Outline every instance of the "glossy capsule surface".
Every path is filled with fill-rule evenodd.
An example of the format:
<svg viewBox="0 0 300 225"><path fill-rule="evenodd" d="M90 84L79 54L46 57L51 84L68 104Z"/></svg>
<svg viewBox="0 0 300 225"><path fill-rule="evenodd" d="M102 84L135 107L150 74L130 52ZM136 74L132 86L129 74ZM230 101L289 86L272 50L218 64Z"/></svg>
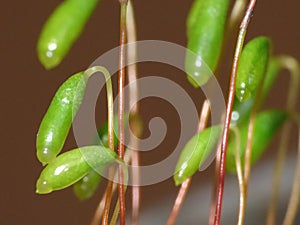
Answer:
<svg viewBox="0 0 300 225"><path fill-rule="evenodd" d="M187 17L186 23L187 33L187 37L190 37L190 35L192 32L194 28L197 23L197 14L198 16L201 10L201 7L203 7L203 0L194 0L194 2L193 2Z"/></svg>
<svg viewBox="0 0 300 225"><path fill-rule="evenodd" d="M231 125L237 125L242 123L249 119L251 111L252 108L255 100L255 96L253 96L247 100L243 102L240 102L237 98L234 102L233 110L232 112ZM264 103L266 97L270 91L279 72L281 68L280 64L277 58L276 57L272 57L269 61L268 67L264 81L264 82L261 94L259 101L260 101L260 105Z"/></svg>
<svg viewBox="0 0 300 225"><path fill-rule="evenodd" d="M269 55L271 46L270 40L268 38L261 36L262 37L257 37L253 39L247 43L242 51L238 68L236 82L236 96L239 101L243 102L255 95L257 91L259 86L263 80L268 64Z"/></svg>
<svg viewBox="0 0 300 225"><path fill-rule="evenodd" d="M65 0L55 9L46 22L43 27L40 35L38 40L37 49L38 56L41 63L46 69L51 69L58 65L63 59L69 51L73 44L77 39L80 35L85 25L95 8L99 0Z"/></svg>
<svg viewBox="0 0 300 225"><path fill-rule="evenodd" d="M62 149L74 118L82 101L84 94L86 86L86 79L83 73L77 73L65 81L57 91L51 102L51 103L40 125L37 136L36 142L37 156L40 162L44 164L51 162Z"/></svg>
<svg viewBox="0 0 300 225"><path fill-rule="evenodd" d="M73 191L76 197L80 200L85 200L91 197L96 191L98 187L101 180L101 172L99 173L96 171L92 170L86 175L84 177L74 184L73 189ZM95 138L95 144L103 146L108 147L108 122L106 121L99 127L98 132L97 138ZM117 137L118 125L118 117L114 115L114 146L117 146L118 141Z"/></svg>
<svg viewBox="0 0 300 225"><path fill-rule="evenodd" d="M85 200L91 197L96 191L102 178L101 179L101 175L105 168L104 168L99 171L91 171L81 179L77 182L74 185L73 189L74 193L79 200ZM100 145L103 146L108 147L108 121L105 121L100 127L98 130L98 134L94 141L96 145ZM118 136L117 138L118 130L118 118L116 114L114 117L114 146L116 147L118 143ZM128 118L129 114L125 112L124 121L125 128L127 126Z"/></svg>
<svg viewBox="0 0 300 225"><path fill-rule="evenodd" d="M193 175L207 158L209 156L217 142L221 131L221 126L214 126L206 129L192 137L187 143L183 149L176 166L175 172L173 177L176 185L182 184L185 180Z"/></svg>
<svg viewBox="0 0 300 225"><path fill-rule="evenodd" d="M107 148L100 146L87 146L69 151L62 154L56 158L44 168L38 179L36 186L36 192L39 194L45 194L50 193L53 191L62 189L67 187L73 184L78 181L82 178L92 170L97 169L115 161L117 157L116 153Z"/></svg>
<svg viewBox="0 0 300 225"><path fill-rule="evenodd" d="M216 68L221 51L228 8L229 4L229 0L196 0L193 5L188 16L187 25L188 41L187 46L188 50L186 55L185 64L185 69L188 75L188 79L193 86L198 87L205 84L213 74L213 72ZM208 68L204 68L206 64Z"/></svg>
<svg viewBox="0 0 300 225"><path fill-rule="evenodd" d="M82 178L74 184L73 189L73 191L76 197L80 200L85 200L90 198L96 191L99 185L101 178L101 177L97 171L92 170Z"/></svg>

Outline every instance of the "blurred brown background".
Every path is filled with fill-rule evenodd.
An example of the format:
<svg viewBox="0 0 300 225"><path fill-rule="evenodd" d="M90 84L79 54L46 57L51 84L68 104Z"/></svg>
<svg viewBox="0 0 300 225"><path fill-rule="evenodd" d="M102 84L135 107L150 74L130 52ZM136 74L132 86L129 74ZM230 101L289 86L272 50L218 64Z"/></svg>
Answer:
<svg viewBox="0 0 300 225"><path fill-rule="evenodd" d="M93 15L81 37L61 65L53 70L47 71L39 64L36 54L36 42L41 28L45 20L60 1L2 1L1 16L1 62L2 68L1 97L1 141L2 145L0 159L1 174L0 205L0 225L80 225L89 223L101 193L88 201L81 203L73 196L71 188L48 195L42 196L35 195L35 182L42 168L35 155L35 139L39 124L56 89L68 76L87 67L98 56L118 45L118 37L119 7L117 0L103 0ZM258 35L266 35L272 37L275 53L288 53L300 59L299 1L264 0L258 2L252 22L249 29L248 38ZM138 40L151 39L164 40L182 45L186 45L185 24L185 19L192 0L179 1L165 0L139 1L133 0L136 13L138 36ZM151 209L152 204L162 205L159 196L168 193L172 202L175 196L176 190L171 179L156 185L145 187L142 192L145 199L142 210ZM173 124L172 119L176 120L176 112L167 104L143 101L140 105L145 124L152 116L162 115L169 124ZM167 67L156 65L157 67L146 65L140 67L140 75L144 76L156 74L161 74L173 79L184 87L189 87L184 75L178 71ZM275 106L279 106L285 103L285 91L287 87L288 76L282 76L277 83L268 104ZM221 81L226 92L229 78L227 69L231 66L232 48L233 44L229 44L223 67ZM171 129L167 139L157 151L164 151L174 143L177 136L176 129ZM64 149L74 148L74 142L71 134ZM209 171L198 175L199 179L209 177L212 173L212 166ZM195 90L190 90L191 94L197 99L197 94ZM167 215L163 215L160 224L164 224ZM254 224L264 224L264 221L260 221ZM194 224L207 224L199 221ZM158 219L161 215L152 215ZM193 212L201 209L192 208Z"/></svg>

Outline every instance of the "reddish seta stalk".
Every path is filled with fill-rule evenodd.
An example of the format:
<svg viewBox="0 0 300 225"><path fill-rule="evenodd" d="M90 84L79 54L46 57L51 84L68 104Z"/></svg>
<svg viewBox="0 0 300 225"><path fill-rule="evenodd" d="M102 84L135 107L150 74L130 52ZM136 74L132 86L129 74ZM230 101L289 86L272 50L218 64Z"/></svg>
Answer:
<svg viewBox="0 0 300 225"><path fill-rule="evenodd" d="M140 137L141 129L140 125L137 118L138 116L138 96L137 73L137 64L135 63L137 59L137 46L136 42L137 38L135 21L134 10L132 2L128 1L126 25L128 46L127 51L127 56L128 62L132 62L134 63L127 66L127 72L129 87L129 97L130 121L130 127L133 131L133 135L129 137L129 146L132 146L132 148L127 150L132 151L132 180L133 184L132 189L132 210L131 225L139 225L139 211L141 198L140 183L140 173L139 168L140 162L138 148L139 150L139 142L138 138Z"/></svg>
<svg viewBox="0 0 300 225"><path fill-rule="evenodd" d="M222 204L224 191L225 170L226 158L226 149L227 151L229 133L231 117L234 100L237 71L241 53L247 29L251 19L256 1L257 0L251 0L249 4L246 12L240 27L234 58L231 77L227 104L225 118L224 127L222 137L220 155L220 164L218 177L217 190L217 196L215 212L214 225L220 225L221 219Z"/></svg>
<svg viewBox="0 0 300 225"><path fill-rule="evenodd" d="M120 42L119 63L118 86L119 97L118 108L118 133L119 139L118 150L118 154L121 159L124 159L124 103L125 99L124 94L125 72L125 66L126 50L125 46L127 37L126 22L126 17L127 5L128 1L120 1L121 8L120 25ZM124 181L124 176L121 165L118 169L119 173L119 177L118 192L120 204L120 225L126 225L126 209L125 204Z"/></svg>
<svg viewBox="0 0 300 225"><path fill-rule="evenodd" d="M189 189L191 183L192 177L190 177L183 183L182 184L178 193L173 207L167 222L167 225L171 225L175 224L176 219L182 206L187 193ZM199 124L198 127L198 133L202 131L206 127L209 115L210 109L209 101L207 100L205 100L202 107Z"/></svg>

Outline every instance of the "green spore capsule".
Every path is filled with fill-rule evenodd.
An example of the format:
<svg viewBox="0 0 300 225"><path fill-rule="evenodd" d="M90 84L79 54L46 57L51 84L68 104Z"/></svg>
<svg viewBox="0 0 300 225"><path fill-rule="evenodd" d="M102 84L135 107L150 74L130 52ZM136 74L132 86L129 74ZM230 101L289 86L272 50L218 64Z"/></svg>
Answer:
<svg viewBox="0 0 300 225"><path fill-rule="evenodd" d="M194 0L194 1L191 7L187 17L186 23L187 33L188 38L192 32L194 28L197 24L197 16L201 11L201 7L203 7L203 0Z"/></svg>
<svg viewBox="0 0 300 225"><path fill-rule="evenodd" d="M80 200L85 200L90 198L96 191L101 181L101 172L99 173L95 170L91 171L80 180L74 184L73 191L76 197ZM98 134L97 137L94 142L97 145L108 147L108 123L106 120L100 127L98 130ZM114 115L114 146L117 146L118 140L117 141L118 122L118 117Z"/></svg>
<svg viewBox="0 0 300 225"><path fill-rule="evenodd" d="M98 172L94 171L90 172L80 180L74 184L74 185L73 189L74 193L79 200L85 200L91 197L96 191L98 187L101 180L101 175L105 168L101 169L100 168ZM108 147L108 123L107 121L102 124L98 130L98 136L95 141L95 144L100 145L107 147ZM118 128L118 117L114 115L114 146L117 146L118 142L118 136L117 138ZM125 128L126 126L128 121L129 115L128 113L125 113L124 120Z"/></svg>
<svg viewBox="0 0 300 225"><path fill-rule="evenodd" d="M246 101L241 103L237 100L239 99L235 99L233 108L232 112L231 121L231 125L238 125L249 119L250 115L254 102L255 98L251 98Z"/></svg>
<svg viewBox="0 0 300 225"><path fill-rule="evenodd" d="M238 68L236 82L236 96L239 101L243 102L255 95L258 88L263 79L268 63L269 54L270 50L270 40L267 38L262 36L253 39L247 43L242 51Z"/></svg>
<svg viewBox="0 0 300 225"><path fill-rule="evenodd" d="M221 51L228 8L229 4L229 0L196 0L192 7L187 19L188 41L187 46L188 50L186 56L185 65L185 69L188 75L188 79L193 86L198 87L205 84L213 74L211 71L215 71ZM208 69L204 69L204 64L207 64Z"/></svg>
<svg viewBox="0 0 300 225"><path fill-rule="evenodd" d="M173 177L176 185L182 184L185 180L193 175L205 161L212 151L218 140L221 130L221 126L215 126L208 128L197 134L191 138L185 146L181 154L176 166L175 172Z"/></svg>
<svg viewBox="0 0 300 225"><path fill-rule="evenodd" d="M62 149L66 138L68 134L73 120L79 108L83 98L86 86L87 79L82 72L74 75L64 82L58 90L55 95L41 123L38 131L36 143L37 153L38 158L41 163L46 164L52 161Z"/></svg>
<svg viewBox="0 0 300 225"><path fill-rule="evenodd" d="M73 191L76 197L80 200L85 200L90 198L96 191L101 181L101 172L106 168L104 168L98 172L93 170L91 171L81 179L77 182L75 183L73 187ZM107 121L102 124L98 130L98 135L94 142L96 145L100 145L108 148L108 123ZM116 133L118 128L118 117L114 116L114 146L118 146L117 145L118 142Z"/></svg>
<svg viewBox="0 0 300 225"><path fill-rule="evenodd" d="M252 108L255 100L255 96L252 96L251 98L243 102L238 101L238 99L235 99L233 108L231 121L231 125L238 125L249 119L251 111ZM273 84L281 68L281 66L277 58L276 57L272 57L269 61L268 67L264 81L264 82L260 99L260 104L264 104L263 103Z"/></svg>
<svg viewBox="0 0 300 225"><path fill-rule="evenodd" d="M284 123L288 117L288 115L285 111L269 110L271 111L266 111L258 114L255 121L254 133L252 147L251 164L253 165L261 156L276 133L276 132ZM236 172L235 155L236 150L236 146L235 135L229 137L229 142L227 151L226 164L226 169L232 173ZM248 131L248 123L243 123L240 127L240 136L241 140L240 151L241 162L244 166L244 160L247 141Z"/></svg>
<svg viewBox="0 0 300 225"><path fill-rule="evenodd" d="M117 160L117 156L115 152L114 152L109 149L102 146L88 146L76 149L75 149L62 154L49 163L42 172L37 182L36 187L36 193L41 194L46 194L56 190L60 190L65 188L73 184L81 179L86 175L92 170L109 164Z"/></svg>
<svg viewBox="0 0 300 225"><path fill-rule="evenodd" d="M73 191L76 196L79 200L85 200L90 198L96 191L98 187L101 180L101 177L97 171L92 170L80 180L74 184L73 189Z"/></svg>
<svg viewBox="0 0 300 225"><path fill-rule="evenodd" d="M69 51L73 44L79 37L85 25L95 8L99 0L66 0L57 7L48 19L45 24L41 32L40 36L38 40L37 47L38 56L41 63L46 69L51 69L57 66L63 59Z"/></svg>

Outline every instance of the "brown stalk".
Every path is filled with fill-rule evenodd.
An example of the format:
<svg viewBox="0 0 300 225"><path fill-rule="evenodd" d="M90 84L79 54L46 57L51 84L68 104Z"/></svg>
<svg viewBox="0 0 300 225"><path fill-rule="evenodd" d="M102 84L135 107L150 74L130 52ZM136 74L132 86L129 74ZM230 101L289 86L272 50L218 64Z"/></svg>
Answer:
<svg viewBox="0 0 300 225"><path fill-rule="evenodd" d="M106 191L102 197L101 201L99 203L97 208L95 212L92 220L90 224L91 225L99 225L99 223L103 214L106 202L106 194L107 196Z"/></svg>
<svg viewBox="0 0 300 225"><path fill-rule="evenodd" d="M100 201L97 208L95 213L94 216L93 221L92 219L91 225L98 225L100 220L103 214L106 200L106 192L105 192ZM124 161L126 165L131 163L132 156L132 152L130 151L125 151ZM117 188L117 184L115 183L113 183L112 190L112 195L114 194ZM116 180L118 176L118 174L116 170L115 173L113 180ZM119 213L119 205L116 206L116 207ZM119 200L118 201L119 203Z"/></svg>
<svg viewBox="0 0 300 225"><path fill-rule="evenodd" d="M108 183L106 189L106 198L102 220L102 225L108 225L109 214L112 196L112 189L113 183L112 179L114 174L114 169L111 165L109 168L108 178L109 176ZM113 116L113 106L114 105L110 104L108 106L108 145L111 150L114 151L114 135ZM99 224L99 222L97 220L92 223L94 224Z"/></svg>
<svg viewBox="0 0 300 225"><path fill-rule="evenodd" d="M114 174L114 168L112 167L110 167L108 177L109 177L108 182L105 193L106 198L104 208L102 220L102 225L108 225L109 223L109 214L110 208L112 197L113 180L110 178L113 178ZM97 222L96 224L98 224Z"/></svg>
<svg viewBox="0 0 300 225"><path fill-rule="evenodd" d="M219 146L216 157L215 168L215 172L213 184L213 189L210 206L209 219L208 223L209 225L213 225L214 223L215 216L215 212L217 197L217 190L218 178L218 174L220 166L220 146Z"/></svg>
<svg viewBox="0 0 300 225"><path fill-rule="evenodd" d="M120 14L120 43L119 62L118 85L119 100L118 103L118 133L119 139L118 150L118 154L121 159L124 159L124 106L125 98L124 94L125 74L126 47L125 46L127 37L126 22L126 17L127 5L128 1L124 0L120 0L121 13ZM121 165L118 168L119 174L118 195L120 202L120 225L126 225L126 209L125 205L124 182L124 176Z"/></svg>
<svg viewBox="0 0 300 225"><path fill-rule="evenodd" d="M102 72L106 79L107 95L107 100L108 120L108 143L109 147L113 152L114 150L114 145L113 124L113 117L114 113L113 106L113 93L112 88L111 77L108 71L103 67L99 66L94 66L96 67L89 68L85 73L89 76L96 72ZM108 219L110 199L111 199L111 192L108 190L105 195L106 201L105 206L106 204L105 211L106 209L105 215L108 218L105 220L105 218L103 224L107 224L107 222L106 221ZM98 209L97 209L95 214L91 223L91 225L98 225L102 215L102 213L99 213ZM112 176L110 175L111 178L113 175L113 168L110 168L110 173L112 173ZM98 208L100 207L103 208L104 204L100 204Z"/></svg>
<svg viewBox="0 0 300 225"><path fill-rule="evenodd" d="M239 199L239 209L237 225L243 225L244 221L245 213L245 194L243 169L242 166L240 154L240 133L238 128L237 127L233 127L232 130L234 132L236 140L235 159L236 165L238 182L240 194Z"/></svg>
<svg viewBox="0 0 300 225"><path fill-rule="evenodd" d="M138 168L140 164L138 148L138 139L136 139L141 135L137 131L141 130L135 121L129 125L132 125L133 132L137 138L131 138L130 136L129 146L132 146L132 178L133 182L132 191L132 214L131 225L138 225L139 221L140 195L140 185L139 187L140 179L140 173ZM128 48L127 55L129 62L136 62L137 53L136 44L137 37L136 33L136 29L134 13L134 9L132 3L132 1L128 1L127 18L126 22L127 26ZM138 88L136 80L137 80L137 67L136 63L127 66L129 89L129 101L130 113L134 117L131 119L136 120L136 116L138 115Z"/></svg>
<svg viewBox="0 0 300 225"><path fill-rule="evenodd" d="M189 189L189 187L191 183L192 177L190 177L181 185L171 212L167 222L167 225L173 225L175 222L181 208L185 199L187 193ZM209 114L210 110L209 101L207 100L205 100L203 104L201 114L197 132L199 133L200 132L206 127Z"/></svg>
<svg viewBox="0 0 300 225"><path fill-rule="evenodd" d="M220 159L220 164L218 180L217 189L217 198L215 212L214 225L219 225L221 221L221 217L222 205L224 190L225 171L226 157L226 149L227 151L229 133L231 116L235 93L235 88L237 72L240 57L245 37L247 28L250 22L251 17L257 0L251 0L249 4L243 20L241 24L236 47L235 52L233 63L228 97L228 101L226 110L224 126L221 144Z"/></svg>
<svg viewBox="0 0 300 225"><path fill-rule="evenodd" d="M255 122L257 111L261 103L260 98L263 85L264 81L264 78L263 80L260 84L255 98L253 107L250 114L249 122L248 127L247 140L245 152L245 156L244 173L243 175L239 174L241 172L241 168L238 168L238 166L241 167L241 165L238 165L239 162L236 163L237 167L239 185L240 193L240 201L239 210L238 225L242 225L244 222L246 207L247 198L248 190L248 185L250 177L251 167L251 160L252 150L253 140L254 134Z"/></svg>

